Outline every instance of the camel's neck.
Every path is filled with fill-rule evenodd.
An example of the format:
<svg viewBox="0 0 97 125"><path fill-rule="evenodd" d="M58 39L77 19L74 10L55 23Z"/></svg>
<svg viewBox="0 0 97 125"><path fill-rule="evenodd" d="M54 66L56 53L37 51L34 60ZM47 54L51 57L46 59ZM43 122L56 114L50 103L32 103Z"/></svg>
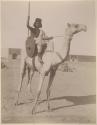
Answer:
<svg viewBox="0 0 97 125"><path fill-rule="evenodd" d="M59 51L61 58L62 56L63 61L68 57L70 50L71 41L73 36L73 35L70 31L69 33L66 29L64 41L62 44L62 47Z"/></svg>

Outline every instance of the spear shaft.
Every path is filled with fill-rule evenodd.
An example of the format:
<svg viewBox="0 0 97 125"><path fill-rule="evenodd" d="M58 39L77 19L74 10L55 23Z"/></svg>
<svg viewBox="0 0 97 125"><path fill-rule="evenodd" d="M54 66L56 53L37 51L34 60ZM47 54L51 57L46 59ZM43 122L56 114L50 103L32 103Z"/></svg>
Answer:
<svg viewBox="0 0 97 125"><path fill-rule="evenodd" d="M30 21L30 0L29 0L28 7L28 18ZM29 27L28 29L28 37L29 35Z"/></svg>

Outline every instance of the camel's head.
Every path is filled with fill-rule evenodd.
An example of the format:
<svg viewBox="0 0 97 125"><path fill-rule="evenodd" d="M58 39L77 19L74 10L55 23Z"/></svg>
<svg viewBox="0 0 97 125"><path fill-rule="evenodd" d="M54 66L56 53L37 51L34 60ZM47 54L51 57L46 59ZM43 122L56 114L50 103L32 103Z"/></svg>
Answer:
<svg viewBox="0 0 97 125"><path fill-rule="evenodd" d="M73 24L67 23L67 26L72 33L75 34L81 31L85 31L86 33L87 29L86 25L80 24Z"/></svg>

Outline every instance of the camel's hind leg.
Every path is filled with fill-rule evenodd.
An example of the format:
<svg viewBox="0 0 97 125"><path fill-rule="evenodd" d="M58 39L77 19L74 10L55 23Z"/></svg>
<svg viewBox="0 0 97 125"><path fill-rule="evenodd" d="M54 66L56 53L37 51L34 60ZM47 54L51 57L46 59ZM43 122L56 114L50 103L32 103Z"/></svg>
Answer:
<svg viewBox="0 0 97 125"><path fill-rule="evenodd" d="M52 84L55 76L56 70L57 69L53 70L55 69L51 69L50 74L49 81L46 93L47 93L47 97L48 109L50 112L50 101L49 103L50 97L51 86Z"/></svg>
<svg viewBox="0 0 97 125"><path fill-rule="evenodd" d="M20 87L18 94L18 96L16 104L17 106L19 103L20 94L22 89L23 84L23 80L26 74L26 70L27 66L26 68L27 65L25 60L23 69L22 74Z"/></svg>
<svg viewBox="0 0 97 125"><path fill-rule="evenodd" d="M32 64L32 67L29 66L29 64L27 63L27 58L25 58L25 60L24 60L24 66L23 65L22 76L21 76L21 84L20 84L20 88L18 93L18 98L16 103L17 105L19 104L20 93L20 94L23 86L23 79L24 79L24 77L25 77L26 73L28 73L28 81L27 81L27 85L30 85L30 91L32 93L32 90L31 90L31 81L32 81L32 77L33 77L35 71L33 66L33 64ZM32 63L33 63L33 62Z"/></svg>

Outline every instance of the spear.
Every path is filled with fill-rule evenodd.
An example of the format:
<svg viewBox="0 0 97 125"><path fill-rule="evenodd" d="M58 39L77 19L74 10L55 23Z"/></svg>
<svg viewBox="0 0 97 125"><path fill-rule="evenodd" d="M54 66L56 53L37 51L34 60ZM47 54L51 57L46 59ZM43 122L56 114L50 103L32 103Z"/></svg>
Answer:
<svg viewBox="0 0 97 125"><path fill-rule="evenodd" d="M28 20L30 20L30 0L29 0L28 5ZM28 37L29 35L29 27L28 29Z"/></svg>

